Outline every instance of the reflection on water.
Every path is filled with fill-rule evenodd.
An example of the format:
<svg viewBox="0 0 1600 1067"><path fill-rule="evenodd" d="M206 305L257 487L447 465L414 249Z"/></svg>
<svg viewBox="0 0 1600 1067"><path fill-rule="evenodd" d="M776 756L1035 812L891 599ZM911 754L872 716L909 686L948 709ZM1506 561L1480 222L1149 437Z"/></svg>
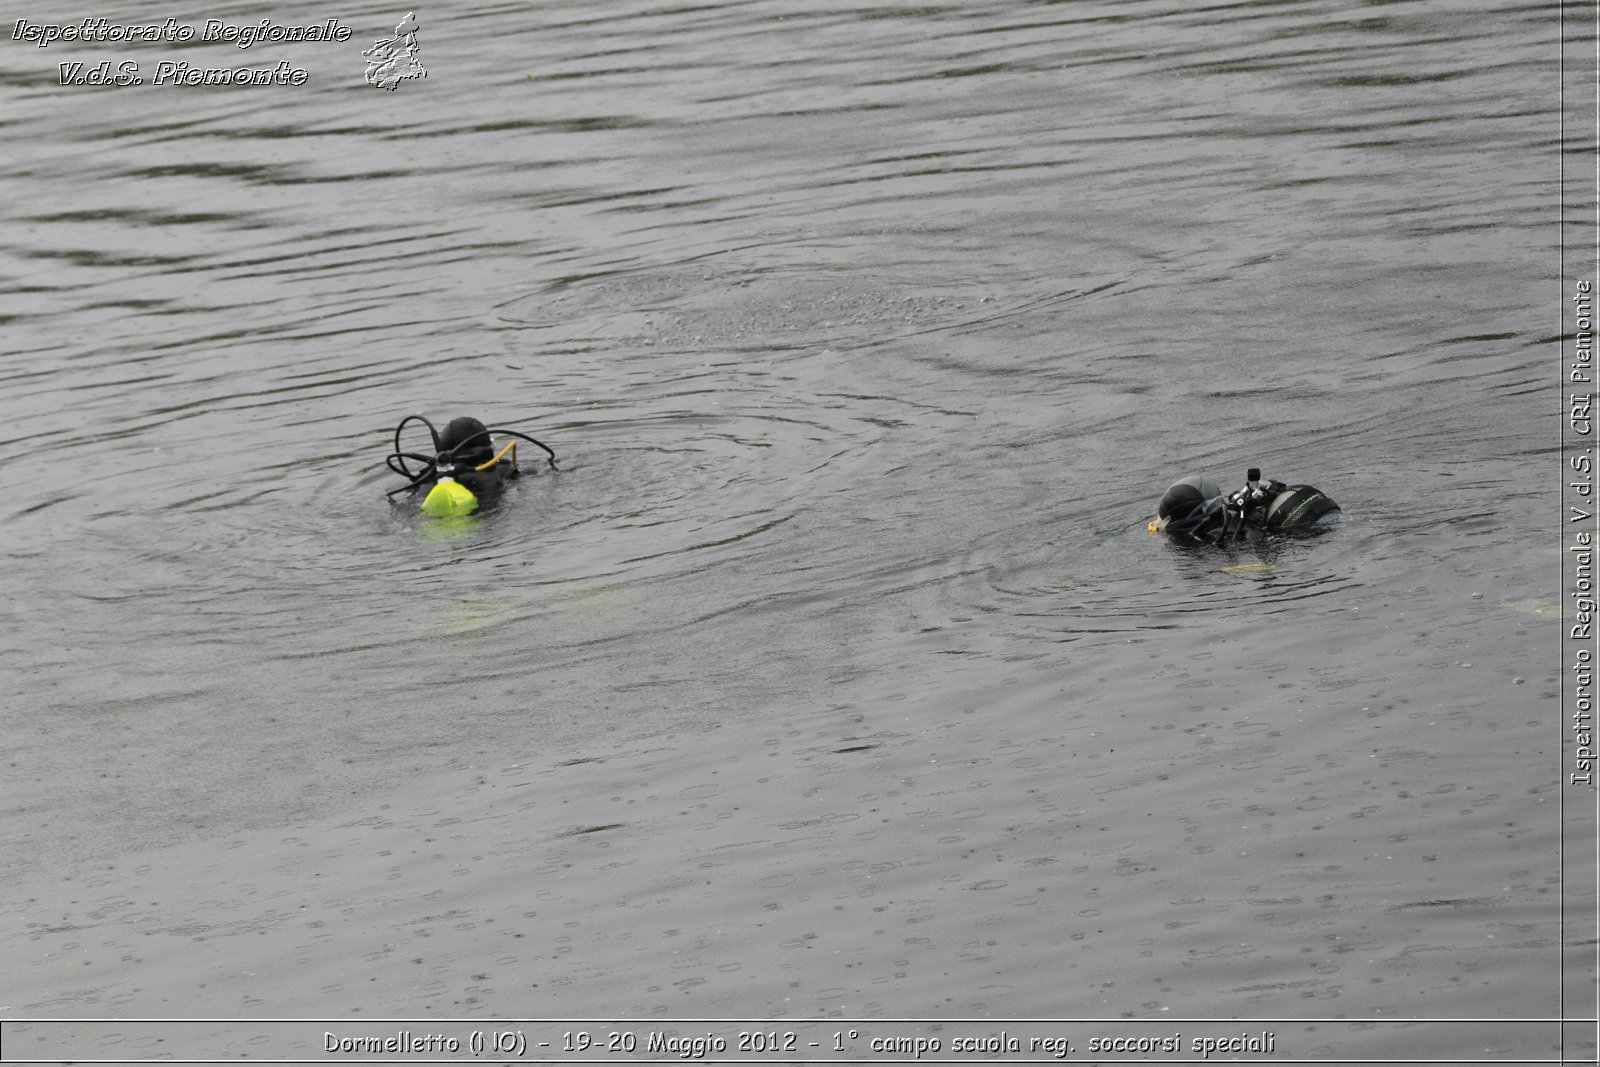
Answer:
<svg viewBox="0 0 1600 1067"><path fill-rule="evenodd" d="M1549 148L1548 11L1540 6L1083 4L783 5L761 1L708 7L562 5L423 13L426 78L371 92L355 47L388 32L401 12L363 13L350 49L256 45L313 70L303 90L71 90L54 83L59 48L4 50L10 224L0 236L3 438L16 456L2 502L14 644L0 654L13 693L4 850L35 881L134 851L316 826L437 789L451 769L528 765L571 813L538 825L539 855L505 855L506 876L600 846L617 866L544 912L553 924L652 897L699 935L693 967L708 989L640 994L678 965L653 956L670 920L631 910L573 944L603 962L585 1004L620 1012L1364 1015L1402 1003L1437 1017L1545 1012L1558 941L1539 876L1554 847L1531 684L1517 690L1549 620L1497 606L1516 594L1551 599L1552 568L1525 548L1529 465L1552 434L1541 406L1545 188L1526 163ZM448 526L384 504L389 428L413 411L519 427L556 447L561 471L529 470L497 509ZM1187 552L1143 532L1162 489L1182 470L1233 482L1249 467L1327 488L1351 518L1325 537L1234 551ZM825 924L864 949L861 978L790 951ZM717 803L681 824L657 781L669 766L687 790L728 769ZM680 894L669 854L720 868L718 904ZM478 1008L500 1011L549 965L528 955ZM468 979L452 973L428 996L387 995L389 1018L433 1010ZM965 910L955 892L998 881L1009 903ZM321 1003L340 1012L374 1005L352 984ZM1500 934L1494 986L1479 982L1484 938ZM35 1014L74 1009L12 991ZM463 912L503 904L497 884ZM744 922L726 947L704 931Z"/></svg>

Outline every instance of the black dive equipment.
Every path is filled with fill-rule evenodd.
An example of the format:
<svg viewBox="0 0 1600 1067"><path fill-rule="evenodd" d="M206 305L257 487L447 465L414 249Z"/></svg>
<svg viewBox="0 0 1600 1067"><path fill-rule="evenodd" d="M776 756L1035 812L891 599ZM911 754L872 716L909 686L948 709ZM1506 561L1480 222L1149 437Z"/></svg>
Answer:
<svg viewBox="0 0 1600 1067"><path fill-rule="evenodd" d="M1258 467L1247 471L1246 486L1225 497L1217 483L1201 476L1184 476L1167 490L1158 507L1158 517L1148 525L1151 532L1166 532L1191 541L1218 544L1263 532L1291 532L1308 530L1340 511L1337 503L1309 485L1290 485L1272 479L1263 483Z"/></svg>
<svg viewBox="0 0 1600 1067"><path fill-rule="evenodd" d="M406 478L408 483L386 493L392 501L399 494L429 487L420 509L435 517L459 517L474 511L481 500L494 498L503 488L505 483L519 476L515 453L517 440L527 441L547 452L551 469L556 469L556 455L550 447L526 434L503 428L489 428L473 417L460 417L451 421L442 433L423 415L411 415L401 421L395 432L393 452L385 459L389 469ZM415 420L427 428L435 451L432 456L405 451L400 441L403 429ZM494 434L515 438L496 451L493 439ZM410 460L422 465L414 472L406 461Z"/></svg>

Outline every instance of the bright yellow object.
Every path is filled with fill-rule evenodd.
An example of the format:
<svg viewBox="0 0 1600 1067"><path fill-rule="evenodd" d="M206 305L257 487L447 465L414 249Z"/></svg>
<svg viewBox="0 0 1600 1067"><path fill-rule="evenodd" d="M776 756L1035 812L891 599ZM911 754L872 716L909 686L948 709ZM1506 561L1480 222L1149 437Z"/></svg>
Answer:
<svg viewBox="0 0 1600 1067"><path fill-rule="evenodd" d="M469 514L478 507L478 499L471 491L451 478L447 476L439 479L430 491L420 507L423 513L435 517L461 517Z"/></svg>
<svg viewBox="0 0 1600 1067"><path fill-rule="evenodd" d="M1162 528L1162 521L1158 518L1149 521L1147 525L1147 531L1152 534L1160 532Z"/></svg>

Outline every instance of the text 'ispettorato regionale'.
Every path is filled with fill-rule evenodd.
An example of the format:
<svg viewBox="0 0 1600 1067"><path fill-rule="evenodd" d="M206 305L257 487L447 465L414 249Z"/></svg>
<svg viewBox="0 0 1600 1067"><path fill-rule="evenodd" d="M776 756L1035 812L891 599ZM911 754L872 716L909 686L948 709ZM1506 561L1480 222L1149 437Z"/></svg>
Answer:
<svg viewBox="0 0 1600 1067"><path fill-rule="evenodd" d="M106 43L185 43L193 41L233 43L243 50L259 42L346 42L353 32L336 18L317 23L294 25L277 24L266 18L254 23L231 23L218 19L210 19L199 29L170 17L159 23L139 24L119 24L102 17L92 17L73 23L35 23L25 19L16 20L10 39L31 43L42 49L59 42Z"/></svg>

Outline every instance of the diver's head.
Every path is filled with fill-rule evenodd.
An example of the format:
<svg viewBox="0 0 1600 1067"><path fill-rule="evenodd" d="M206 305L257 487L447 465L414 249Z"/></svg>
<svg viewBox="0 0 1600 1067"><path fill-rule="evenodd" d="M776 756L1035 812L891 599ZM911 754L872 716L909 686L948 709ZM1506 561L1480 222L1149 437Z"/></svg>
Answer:
<svg viewBox="0 0 1600 1067"><path fill-rule="evenodd" d="M482 422L472 417L458 417L450 422L438 439L442 455L448 455L457 464L468 467L476 467L491 460L495 456L490 434Z"/></svg>
<svg viewBox="0 0 1600 1067"><path fill-rule="evenodd" d="M1219 485L1210 479L1202 476L1190 475L1179 479L1165 493L1158 506L1158 521L1151 526L1170 533L1193 536L1215 522L1222 511L1223 493Z"/></svg>

